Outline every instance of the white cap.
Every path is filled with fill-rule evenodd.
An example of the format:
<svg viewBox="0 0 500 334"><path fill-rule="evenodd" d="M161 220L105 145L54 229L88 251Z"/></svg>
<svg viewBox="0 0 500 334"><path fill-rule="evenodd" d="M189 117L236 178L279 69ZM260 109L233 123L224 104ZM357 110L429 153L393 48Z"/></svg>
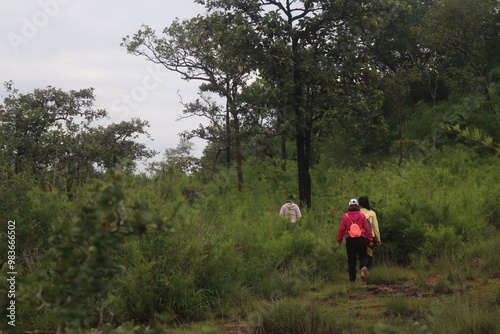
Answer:
<svg viewBox="0 0 500 334"><path fill-rule="evenodd" d="M358 205L358 201L356 199L352 199L349 201L349 205Z"/></svg>

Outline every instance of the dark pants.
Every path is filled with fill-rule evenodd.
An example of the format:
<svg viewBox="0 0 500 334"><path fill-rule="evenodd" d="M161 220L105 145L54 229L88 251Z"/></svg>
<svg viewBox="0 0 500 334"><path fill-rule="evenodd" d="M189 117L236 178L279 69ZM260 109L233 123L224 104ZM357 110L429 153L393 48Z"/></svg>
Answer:
<svg viewBox="0 0 500 334"><path fill-rule="evenodd" d="M367 261L366 265L367 269L370 269L368 270L372 269L373 265L373 256L367 256ZM361 265L360 270L362 267Z"/></svg>
<svg viewBox="0 0 500 334"><path fill-rule="evenodd" d="M348 259L348 264L349 280L353 283L356 279L357 265L357 259L359 258L361 268L368 265L367 244L367 239L362 237L352 238L348 237L346 240L346 247Z"/></svg>
<svg viewBox="0 0 500 334"><path fill-rule="evenodd" d="M366 265L367 269L371 270L373 266L373 252L374 246L367 248L367 258ZM360 266L359 269L363 268L362 267L360 262Z"/></svg>

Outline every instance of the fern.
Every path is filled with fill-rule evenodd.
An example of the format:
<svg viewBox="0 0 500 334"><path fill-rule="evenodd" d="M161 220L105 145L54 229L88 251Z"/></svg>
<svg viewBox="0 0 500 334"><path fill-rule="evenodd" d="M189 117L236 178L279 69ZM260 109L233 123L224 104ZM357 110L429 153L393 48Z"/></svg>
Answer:
<svg viewBox="0 0 500 334"><path fill-rule="evenodd" d="M494 143L492 137L484 134L482 130L476 127L466 127L463 129L458 125L441 124L440 128L447 132L455 134L476 142L486 147L490 148L494 150L498 153L500 153L500 144Z"/></svg>

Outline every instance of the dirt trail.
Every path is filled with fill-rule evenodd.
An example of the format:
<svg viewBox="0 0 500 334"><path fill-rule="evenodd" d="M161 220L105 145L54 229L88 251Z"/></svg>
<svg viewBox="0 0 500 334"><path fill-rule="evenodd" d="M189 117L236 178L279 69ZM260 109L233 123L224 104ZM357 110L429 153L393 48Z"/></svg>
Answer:
<svg viewBox="0 0 500 334"><path fill-rule="evenodd" d="M500 277L481 281L472 281L462 282L461 288L453 290L440 291L438 287L446 277L438 273L430 275L424 282L418 284L411 280L400 282L397 284L377 285L367 284L360 282L354 285L338 284L334 284L326 285L321 288L313 288L297 298L302 299L306 302L318 303L328 307L350 307L362 313L376 313L383 314L387 300L397 295L401 295L409 298L415 301L433 300L444 296L449 297L456 295L469 295L487 294L493 291L500 291ZM221 325L221 331L225 334L248 334L253 333L255 326L251 321L231 321ZM345 289L345 293L331 294L328 290L335 286L339 290Z"/></svg>

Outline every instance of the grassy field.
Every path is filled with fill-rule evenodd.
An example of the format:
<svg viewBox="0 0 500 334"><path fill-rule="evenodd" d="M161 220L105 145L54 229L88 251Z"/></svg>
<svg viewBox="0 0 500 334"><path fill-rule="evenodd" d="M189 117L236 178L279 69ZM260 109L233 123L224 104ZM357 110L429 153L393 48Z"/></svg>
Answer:
<svg viewBox="0 0 500 334"><path fill-rule="evenodd" d="M498 333L500 329L500 320L498 316L500 309L500 278L466 280L462 282L451 282L450 278L438 272L428 272L427 275L417 274L415 271L381 265L371 272L371 282L364 282L360 280L354 284L348 283L347 275L341 275L340 282L318 284L301 291L298 296L276 300L258 301L252 303L245 308L236 310L222 319L199 323L171 327L172 333L234 333L388 333Z"/></svg>
<svg viewBox="0 0 500 334"><path fill-rule="evenodd" d="M374 333L378 334L401 333L500 333L500 259L496 250L500 242L500 180L497 157L485 157L473 148L446 149L398 169L392 163L357 171L332 165L327 161L313 170L314 196L311 210L304 209L299 228L289 231L285 220L277 214L289 193L295 193L295 171L291 162L286 172L269 160L246 168L246 187L241 193L237 189L233 172L219 173L209 183L192 176L165 175L157 179L114 172L81 190L78 201L68 202L63 193L48 193L30 185L28 178L15 178L9 187L3 187L6 198L19 209L5 217L16 216L16 247L20 250L17 304L17 331L131 333L157 334L172 333ZM348 283L346 248L337 248L335 239L340 219L346 209L348 200L368 194L379 219L383 245L375 250L375 265L368 282ZM7 308L7 293L5 289L0 295L0 306ZM197 195L191 198L182 195L184 189L194 189ZM1 290L6 288L6 277L2 276Z"/></svg>

